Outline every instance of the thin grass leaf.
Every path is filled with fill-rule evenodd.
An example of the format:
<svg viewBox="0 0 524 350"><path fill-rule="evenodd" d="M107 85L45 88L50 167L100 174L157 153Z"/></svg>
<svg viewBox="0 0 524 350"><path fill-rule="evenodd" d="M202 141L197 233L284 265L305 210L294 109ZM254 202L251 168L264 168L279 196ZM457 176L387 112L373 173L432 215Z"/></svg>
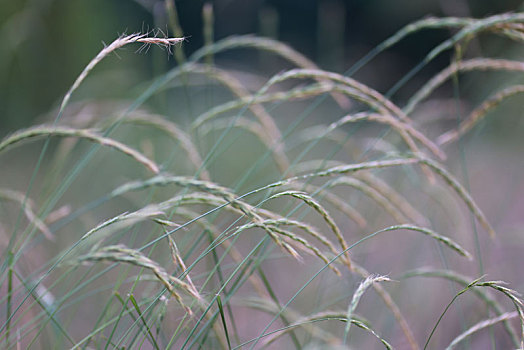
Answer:
<svg viewBox="0 0 524 350"><path fill-rule="evenodd" d="M231 344L229 336L229 331L228 333L227 325L224 314L221 300L220 295L217 295L217 302L219 309L220 314L222 322L224 328L224 332L226 337L228 348L228 349L232 349Z"/></svg>
<svg viewBox="0 0 524 350"><path fill-rule="evenodd" d="M143 316L143 314L140 308L133 295L134 294L129 294L128 296L135 309L147 332L146 334L148 334L155 349L160 349L153 334L152 333L150 328Z"/></svg>
<svg viewBox="0 0 524 350"><path fill-rule="evenodd" d="M281 309L281 306L277 296L274 291L263 270L259 266L258 272L258 276L259 274L263 282L265 287L268 292L270 297L274 304L278 309ZM290 331L290 336L296 349L299 350L301 347L298 339L294 331ZM285 326L289 326L290 323L286 316L287 315L282 314L281 317L282 321Z"/></svg>
<svg viewBox="0 0 524 350"><path fill-rule="evenodd" d="M480 277L470 283L463 289L457 293L455 295L452 299L447 305L444 310L439 317L433 328L430 333L426 341L424 346L424 350L426 349L431 339L442 319L447 311L458 297L466 292L480 282L480 280L484 277Z"/></svg>

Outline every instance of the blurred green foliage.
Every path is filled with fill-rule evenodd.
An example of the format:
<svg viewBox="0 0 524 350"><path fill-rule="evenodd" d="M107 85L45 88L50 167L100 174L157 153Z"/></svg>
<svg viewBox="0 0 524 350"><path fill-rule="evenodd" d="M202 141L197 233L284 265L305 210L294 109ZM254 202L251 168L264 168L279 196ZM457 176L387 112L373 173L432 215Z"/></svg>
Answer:
<svg viewBox="0 0 524 350"><path fill-rule="evenodd" d="M94 0L88 1L72 0L41 0L9 1L5 0L0 3L0 28L3 42L0 48L0 136L33 123L38 116L51 110L63 96L81 70L100 49L103 42L111 42L118 34L157 28L168 28L164 0ZM212 1L215 14L215 40L234 34L259 33L273 35L312 58L325 68L343 71L366 52L403 25L425 16L469 16L480 17L495 13L516 10L522 4L520 0L482 1L429 0L421 1L397 0L350 1L330 0L218 0ZM92 87L88 98L126 96L135 82L150 78L164 71L167 67L175 64L174 60L167 60L165 53L154 51L151 55L128 55L124 61L112 59L97 68L96 76L111 72L104 83ZM386 88L404 74L401 67L411 67L442 37L432 34L433 41L426 36L414 36L397 47L387 59L393 59L399 70L389 70L387 75L382 74L381 62L374 68L364 70L359 78L378 88ZM203 44L201 13L204 0L180 0L176 2L182 27L189 39L183 48L190 53ZM237 55L237 59L247 59ZM258 62L248 62L252 66Z"/></svg>

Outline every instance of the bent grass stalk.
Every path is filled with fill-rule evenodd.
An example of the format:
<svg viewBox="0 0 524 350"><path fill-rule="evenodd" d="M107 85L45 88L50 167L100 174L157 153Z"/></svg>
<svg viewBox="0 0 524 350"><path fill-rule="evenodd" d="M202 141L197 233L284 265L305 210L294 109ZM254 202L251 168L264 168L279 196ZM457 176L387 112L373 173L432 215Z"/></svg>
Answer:
<svg viewBox="0 0 524 350"><path fill-rule="evenodd" d="M435 277L444 278L459 284L463 287L466 287L472 279L449 270L440 270L423 268L405 272L399 279L422 276L420 277ZM492 310L495 314L500 316L504 313L504 309L499 302L490 296L484 289L477 288L469 290L485 303L488 308ZM517 335L511 324L507 321L503 320L503 325L511 340L515 348L519 348L519 340Z"/></svg>
<svg viewBox="0 0 524 350"><path fill-rule="evenodd" d="M159 168L157 164L139 152L120 142L110 138L99 135L92 130L80 129L75 129L66 127L50 126L38 126L19 131L5 138L0 143L0 153L5 151L12 147L16 144L30 140L49 136L66 137L76 137L84 139L112 148L129 156L147 168L154 173L159 173Z"/></svg>

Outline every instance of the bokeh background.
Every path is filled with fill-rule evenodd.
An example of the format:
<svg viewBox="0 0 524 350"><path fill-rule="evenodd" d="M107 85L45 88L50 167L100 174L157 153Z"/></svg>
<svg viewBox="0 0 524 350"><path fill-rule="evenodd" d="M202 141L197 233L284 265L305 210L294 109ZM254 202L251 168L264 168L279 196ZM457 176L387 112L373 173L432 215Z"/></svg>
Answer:
<svg viewBox="0 0 524 350"><path fill-rule="evenodd" d="M29 125L52 122L62 98L83 68L103 47L121 34L160 29L167 33L168 21L164 0L56 0L12 1L3 0L0 5L0 138ZM476 1L452 0L347 0L218 0L212 2L214 13L214 41L234 35L256 34L280 40L304 54L324 69L342 73L368 52L408 23L430 16L483 17L503 12L524 10L522 0ZM520 269L524 264L524 164L522 157L524 124L522 99L514 97L503 104L460 142L445 149L449 156L445 166L468 188L499 234L497 240L489 240L481 230L479 248L483 256L484 270L490 279L505 280L517 291L524 291L524 279ZM137 53L139 46L129 45L107 58L96 67L75 93L65 117L92 107L99 116L111 116L130 104L150 85L151 81L177 65L176 59L157 47ZM484 73L461 76L459 99L451 83L436 91L416 116L431 126L424 130L431 138L456 125L457 107L470 110L502 87L524 81L518 73ZM380 55L353 77L384 93L422 60L426 53L454 33L446 30L431 30L414 34ZM398 276L409 268L440 260L438 248L423 240L400 239L393 235L354 253L354 258L374 272ZM65 191L56 208L67 204L76 209L97 200L125 181L146 176L125 162L114 161L105 154L91 163ZM200 113L229 98L222 90L198 82L188 90L174 88L147 101L144 108L187 126ZM107 218L128 210L142 198L137 196L116 201L92 210L72 225L67 222L57 228L58 243L39 242L28 260L27 273L46 262L76 241L80 235ZM457 289L449 288L441 293L442 285L434 282L421 286L411 281L413 291L391 287L392 293L406 313L419 316L413 323L420 341ZM248 87L255 91L273 75L291 66L282 60L256 51L236 50L214 56L217 65L231 70ZM431 224L463 242L470 251L476 251L469 214L456 202L438 201L425 192L417 209L435 219ZM239 135L235 146L216 157L209 168L215 182L234 188L252 161L261 158L262 152L254 146L251 138ZM2 154L0 161L0 186L25 192L42 144ZM318 265L301 265L281 255L264 263L281 299L286 300L318 269ZM202 11L205 1L195 0L175 0L181 25L187 38L182 47L187 57L204 45ZM482 35L470 44L466 57L502 57L522 60L524 50L514 42L488 35ZM445 53L434 60L395 94L392 100L401 106L425 82L451 62L453 54ZM61 185L61 177L53 177L54 165L60 162L60 152L48 156L42 170L48 177L35 185L30 194L38 204L45 202ZM141 133L124 127L115 134L145 152L153 148L159 160L175 158L171 143L150 134L159 144L143 142ZM308 109L311 102L278 108L278 122L283 131L300 114ZM280 173L268 166L253 175L240 193L279 179ZM465 318L474 318L475 303L468 299L463 309L453 309L449 320L442 327L442 334L453 332L462 319L462 310L468 310ZM380 308L371 297L362 309L374 311L376 326L392 330L384 335L395 340L399 337L390 318L380 318ZM391 177L392 182L417 202L419 182ZM347 290L340 300L348 297L361 280L356 276L331 284L334 291ZM323 107L309 125L328 124L336 119L333 106ZM83 309L81 304L76 314L82 314L88 324L97 318L101 306ZM478 277L479 264L458 262L460 272ZM327 142L307 155L313 160L331 152L333 145ZM383 228L384 215L374 208L370 213L372 228ZM191 166L179 163L171 166L174 174L194 175ZM13 225L17 207L4 210L5 228ZM308 290L298 304L307 307L320 296ZM83 337L85 324L74 319L71 328L73 334ZM490 349L490 338L482 336L470 348ZM199 140L201 148L209 152L219 133L212 132L211 140ZM317 287L330 302L340 296L318 283ZM248 336L257 336L259 331L245 322L241 329ZM77 164L75 157L68 154L66 170ZM272 317L263 315L256 320L262 325ZM352 233L356 225L344 221L343 225ZM362 128L363 137L373 134L374 129ZM58 141L51 144L51 150L62 150ZM291 156L301 153L299 145L290 151ZM245 309L244 317L253 319L251 310ZM109 288L112 281L110 274L103 286ZM87 153L83 145L75 155ZM439 292L428 296L424 288ZM451 219L445 214L450 212L458 214ZM217 222L225 226L229 218ZM438 344L443 345L448 338L443 337ZM56 296L64 292L57 287ZM500 344L508 345L506 337Z"/></svg>

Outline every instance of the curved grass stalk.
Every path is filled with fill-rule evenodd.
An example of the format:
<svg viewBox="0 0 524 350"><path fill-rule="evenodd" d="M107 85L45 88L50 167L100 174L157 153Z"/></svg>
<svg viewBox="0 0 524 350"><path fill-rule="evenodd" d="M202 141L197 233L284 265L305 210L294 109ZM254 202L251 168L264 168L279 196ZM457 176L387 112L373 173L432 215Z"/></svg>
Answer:
<svg viewBox="0 0 524 350"><path fill-rule="evenodd" d="M376 109L380 112L385 112L384 114L391 114L403 121L410 122L410 120L405 113L388 99L377 91L362 83L356 80L337 73L314 69L294 69L274 75L259 92L259 96L265 94L269 87L290 79L321 79L341 84L347 88L348 94L367 104L371 107Z"/></svg>
<svg viewBox="0 0 524 350"><path fill-rule="evenodd" d="M287 143L287 148L291 149L299 147L303 144L310 142L321 137L323 141L329 140L343 147L346 154L350 154L352 158L357 159L362 152L358 144L347 137L347 133L341 130L334 129L328 133L324 133L328 127L328 125L319 124L299 130L293 134L294 138Z"/></svg>
<svg viewBox="0 0 524 350"><path fill-rule="evenodd" d="M459 73L479 70L480 71L492 70L501 71L505 71L524 72L524 62L502 59L478 58L460 61L451 64L431 79L411 97L404 109L404 113L410 115L417 105L446 81L456 74Z"/></svg>
<svg viewBox="0 0 524 350"><path fill-rule="evenodd" d="M321 252L317 247L309 243L306 239L302 238L291 232L287 230L282 229L277 226L269 224L267 221L262 223L251 223L238 227L229 237L234 236L245 230L250 228L257 227L267 230L268 229L286 238L288 238L293 242L299 243L299 247L303 248L317 257L327 264L330 261L328 257ZM336 267L331 264L329 267L337 276L341 276L340 271Z"/></svg>
<svg viewBox="0 0 524 350"><path fill-rule="evenodd" d="M200 60L209 55L228 50L242 48L251 48L266 52L270 52L278 55L299 67L307 69L318 69L317 65L306 57L289 46L279 41L268 38L257 37L249 35L242 36L233 36L217 42L211 45L205 46L195 52L190 59L195 62ZM332 94L333 99L344 109L346 109L350 107L349 101L340 95ZM318 82L323 82L320 78Z"/></svg>
<svg viewBox="0 0 524 350"><path fill-rule="evenodd" d="M276 219L266 219L264 222L265 224L278 227L281 226L290 226L295 227L300 229L312 237L313 237L319 241L329 249L333 254L337 254L335 247L331 241L330 241L321 233L314 227L300 221L295 220L288 218L284 218L283 217Z"/></svg>
<svg viewBox="0 0 524 350"><path fill-rule="evenodd" d="M119 196L126 192L142 190L154 186L161 186L176 185L182 187L191 187L210 194L224 198L228 202L236 202L236 197L230 189L216 184L210 181L205 181L183 176L171 176L166 174L164 175L158 175L146 180L129 182L120 186L111 192L111 196ZM237 209L244 209L245 205L237 204ZM252 216L255 214L253 213L248 216Z"/></svg>
<svg viewBox="0 0 524 350"><path fill-rule="evenodd" d="M281 337L293 331L298 327L304 327L313 337L321 339L325 342L331 344L338 344L338 339L327 330L315 326L313 322L307 322L305 317L289 308L282 311L282 316L290 323L285 327L274 333L268 334L273 336L266 340L263 347L266 347ZM236 304L240 306L262 311L270 315L280 312L280 305L269 299L245 298L237 301ZM249 342L238 345L238 348L242 348L242 346L249 344Z"/></svg>
<svg viewBox="0 0 524 350"><path fill-rule="evenodd" d="M347 243L334 220L328 212L316 201L312 197L307 194L303 192L295 191L285 191L272 195L268 200L277 198L283 196L288 196L288 195L301 200L309 206L313 208L316 212L320 214L324 220L328 225L334 234L337 239L342 250L346 251L345 255L343 260L350 271L351 269L351 260L349 256L348 247Z"/></svg>
<svg viewBox="0 0 524 350"><path fill-rule="evenodd" d="M443 52L454 47L463 40L468 41L480 32L492 30L498 26L510 23L518 23L524 21L524 13L506 13L472 21L452 37L446 40L431 50L417 66L416 66L401 79L388 91L387 96L391 96L396 92L409 80L425 66Z"/></svg>
<svg viewBox="0 0 524 350"><path fill-rule="evenodd" d="M64 97L60 106L59 113L57 120L58 120L69 101L73 92L77 89L94 67L107 56L111 53L124 46L131 43L140 42L146 45L157 45L169 48L177 43L184 41L184 38L163 38L149 37L145 34L132 34L130 35L123 35L118 38L99 52L88 64L77 78Z"/></svg>
<svg viewBox="0 0 524 350"><path fill-rule="evenodd" d="M316 172L331 168L347 165L342 161L337 160L317 159L313 159L311 160L303 161L295 165L295 169L297 173L301 174L305 174L309 173L313 174Z"/></svg>
<svg viewBox="0 0 524 350"><path fill-rule="evenodd" d="M335 73L315 70L296 69L277 75L270 79L266 85L254 96L246 97L220 105L199 116L191 127L196 128L217 115L242 106L278 100L286 100L298 98L305 98L329 91L335 91L345 94L363 102L381 113L365 113L354 116L348 116L331 125L326 132L348 122L354 122L367 119L388 124L396 129L414 153L419 153L418 148L412 138L416 139L442 160L446 158L445 154L430 140L410 125L410 120L400 109L376 91L354 80ZM293 89L286 92L274 93L265 93L270 86L288 79L299 78L314 78L323 77L339 84L330 85L313 85L306 88ZM395 119L393 115L401 120Z"/></svg>
<svg viewBox="0 0 524 350"><path fill-rule="evenodd" d="M391 154L397 154L401 153L394 144L383 138L378 139L370 137L365 137L362 139L363 147L359 145L348 137L348 134L340 130L334 129L329 133L324 135L325 131L328 127L327 125L315 125L317 126L310 127L296 133L296 139L289 143L287 147L290 151L295 148L300 148L302 144L311 142L312 140L319 139L320 134L323 141L329 140L332 141L343 148L346 155L349 155L353 159L361 161L372 158L370 154L371 150L381 153L381 156L387 156ZM335 162L333 159L327 159L323 161L329 163ZM297 164L293 164L293 169L297 169ZM307 161L299 163L298 165L307 163Z"/></svg>
<svg viewBox="0 0 524 350"><path fill-rule="evenodd" d="M418 226L403 224L405 225L399 225L395 226L395 229L402 229L409 230L421 233L426 235L442 243L460 255L468 259L468 260L472 260L473 258L471 254L457 243L449 238L427 228L419 227Z"/></svg>
<svg viewBox="0 0 524 350"><path fill-rule="evenodd" d="M221 129L226 129L232 127L241 128L251 133L258 138L271 153L274 161L277 166L282 172L289 171L289 162L284 152L284 144L281 145L280 149L278 149L274 146L275 140L272 136L268 134L264 128L258 123L242 117L231 117L233 118L220 119L214 122L210 125L204 125L199 131L202 135Z"/></svg>
<svg viewBox="0 0 524 350"><path fill-rule="evenodd" d="M353 221L360 227L363 228L367 225L367 221L356 209L351 206L345 201L333 193L326 190L322 187L318 187L308 183L297 183L288 185L295 190L305 190L311 193L319 193L326 202L330 204Z"/></svg>
<svg viewBox="0 0 524 350"><path fill-rule="evenodd" d="M350 122L357 122L363 120L377 121L378 122L390 125L393 129L397 130L401 137L407 145L411 152L415 154L420 153L419 149L412 136L421 142L433 153L441 159L445 159L446 155L432 142L421 133L411 126L407 121L399 120L388 114L382 114L370 113L364 112L366 113L358 113L355 115L348 115L331 124L328 130ZM433 176L429 170L423 165L422 169L431 183L435 182Z"/></svg>
<svg viewBox="0 0 524 350"><path fill-rule="evenodd" d="M520 348L524 348L524 305L522 301L521 296L518 292L503 286L507 283L503 281L487 281L485 282L480 282L476 284L476 286L483 287L488 287L500 292L510 299L514 305L517 311L520 321L521 328L520 337L521 337Z"/></svg>
<svg viewBox="0 0 524 350"><path fill-rule="evenodd" d="M284 101L304 99L316 96L333 90L333 87L325 84L314 84L309 86L290 89L287 91L253 95L240 98L214 107L197 117L191 126L192 129L196 129L204 123L223 113L249 105L278 101Z"/></svg>
<svg viewBox="0 0 524 350"><path fill-rule="evenodd" d="M273 118L260 104L249 104L248 108L259 121L271 141L269 148L273 150L277 164L282 173L289 168L289 161L284 152L284 146L282 142L282 135ZM192 73L198 73L203 74L218 81L229 89L234 94L240 98L245 98L251 95L249 92L239 81L226 71L213 67L193 64L188 67L188 70Z"/></svg>
<svg viewBox="0 0 524 350"><path fill-rule="evenodd" d="M334 320L337 321L347 322L347 313L340 311L326 311L320 312L307 316L302 316L292 310L286 309L281 314L292 321L293 323L284 328L265 334L269 338L264 341L263 346L266 347L273 343L281 337L298 328L305 328L309 334L329 344L335 345L339 344L339 340L333 335L325 330L313 325L317 322ZM239 305L263 311L269 314L273 314L280 311L278 306L268 300L262 299L255 299L252 298L239 302ZM350 322L355 325L369 332L377 338L388 349L392 349L391 345L376 333L371 327L368 322L359 317L352 315ZM252 341L240 344L237 348L247 345Z"/></svg>
<svg viewBox="0 0 524 350"><path fill-rule="evenodd" d="M34 204L32 200L26 197L24 193L19 192L8 189L4 189L0 188L0 199L3 198L9 200L18 202L21 205L25 215L29 222L30 222L43 234L45 238L51 241L56 240L54 235L44 221L42 221L34 211L33 208Z"/></svg>
<svg viewBox="0 0 524 350"><path fill-rule="evenodd" d="M487 219L483 213L474 201L466 190L446 169L436 162L428 158L421 158L420 161L427 165L435 171L438 175L442 177L447 184L453 189L465 203L471 211L475 216L479 222L489 234L491 238L495 238L495 232L489 223Z"/></svg>
<svg viewBox="0 0 524 350"><path fill-rule="evenodd" d="M352 115L347 115L330 125L326 133L347 123L359 122L364 120L377 122L387 124L397 131L413 153L419 153L418 148L414 140L417 140L437 156L441 159L446 159L445 153L434 143L410 124L399 120L388 114L380 114L374 113L362 112Z"/></svg>
<svg viewBox="0 0 524 350"><path fill-rule="evenodd" d="M434 161L419 154L417 157L365 162L354 164L336 166L328 169L296 176L267 185L259 188L246 194L247 195L277 187L289 185L291 183L317 177L322 177L346 174L366 170L422 163L426 165L430 168L445 181L447 185L451 187L464 202L480 223L484 227L491 237L494 237L495 232L480 209L462 185L446 170L441 165Z"/></svg>
<svg viewBox="0 0 524 350"><path fill-rule="evenodd" d="M509 312L502 314L499 316L481 321L469 328L454 339L446 348L446 350L451 350L457 346L457 344L473 334L485 328L490 327L500 322L504 322L519 316L517 312Z"/></svg>
<svg viewBox="0 0 524 350"><path fill-rule="evenodd" d="M210 180L210 174L204 167L203 161L196 147L192 141L190 136L177 126L176 123L170 121L161 116L148 113L142 115L135 113L135 114L126 116L124 119L119 119L123 123L131 123L153 127L166 133L174 140L178 141L183 149L187 153L189 161L195 166L196 170L201 169L200 176L202 180Z"/></svg>
<svg viewBox="0 0 524 350"><path fill-rule="evenodd" d="M467 26L474 22L476 20L472 18L444 17L445 18L432 18L430 17L408 24L393 35L378 45L365 56L361 59L349 70L349 74L353 74L382 52L398 43L406 37L412 34L425 29L440 29L459 28Z"/></svg>
<svg viewBox="0 0 524 350"><path fill-rule="evenodd" d="M95 261L108 261L122 263L126 263L145 268L151 271L184 309L189 315L193 314L192 310L187 306L184 303L181 297L172 284L188 293L200 303L204 302L202 298L190 285L167 273L161 266L138 251L133 249L130 249L122 245L114 245L105 247L97 251L86 254L77 258L78 262Z"/></svg>
<svg viewBox="0 0 524 350"><path fill-rule="evenodd" d="M440 145L444 145L455 141L470 130L481 120L482 120L491 109L495 108L507 98L517 94L524 93L524 85L516 85L502 90L483 102L480 106L474 109L464 121L462 121L457 130L451 130L441 135L437 139L437 143Z"/></svg>
<svg viewBox="0 0 524 350"><path fill-rule="evenodd" d="M298 253L288 244L280 239L276 233L269 227L263 224L263 220L253 207L237 198L230 190L224 187L220 186L208 181L197 180L193 178L174 176L167 176L159 175L148 180L131 182L123 185L112 191L111 196L117 196L127 192L142 189L152 186L163 186L171 184L175 184L182 187L193 187L210 194L206 196L197 196L197 201L209 204L217 201L216 199L209 196L217 196L222 198L225 202L229 204L251 220L258 223L269 235L278 246L286 251L294 257L300 259ZM180 197L176 197L164 203L164 205L170 205L174 203L178 204L192 198L186 195Z"/></svg>
<svg viewBox="0 0 524 350"><path fill-rule="evenodd" d="M329 248L332 253L337 254L336 250L330 241L313 227L307 224L291 219L282 217L272 212L262 209L258 209L251 207L245 202L243 206L249 206L249 210L256 213L259 219L255 222L246 224L239 227L228 237L231 237L246 229L254 227L258 227L263 229L289 238L301 244L310 251L326 262L326 257L315 247L305 240L293 234L288 231L279 229L279 226L283 225L297 227L316 239ZM159 208L165 209L173 204L179 205L188 204L197 204L222 205L227 202L222 198L206 195L201 195L193 193L191 194L173 198L165 202L158 204ZM237 213L244 214L240 209L231 207ZM175 214L179 214L180 206ZM228 241L223 239L220 244ZM268 217L268 219L263 218L263 216ZM336 273L340 274L335 268Z"/></svg>
<svg viewBox="0 0 524 350"><path fill-rule="evenodd" d="M318 332L315 327L314 331L310 330L312 324L317 322L334 320L348 323L347 315L343 312L329 311L324 311L297 320L292 324L285 328L276 331L272 337L263 342L265 346L267 346L273 343L281 337L291 331L299 327L307 328L308 332L312 333L318 338L322 335L324 341L335 346L340 342L336 339L328 338L322 333ZM377 338L382 343L386 349L393 349L391 345L374 330L371 327L367 322L362 321L360 318L353 315L349 323L367 331Z"/></svg>
<svg viewBox="0 0 524 350"><path fill-rule="evenodd" d="M65 107L68 103L72 94L79 86L95 66L108 55L118 49L130 43L135 42L139 39L147 36L143 34L133 34L126 36L121 36L115 40L109 45L99 52L95 58L91 60L81 73L77 78L64 97L61 104L59 111L59 115L62 113Z"/></svg>
<svg viewBox="0 0 524 350"><path fill-rule="evenodd" d="M365 183L376 191L382 196L386 198L410 220L420 226L428 226L428 220L401 195L380 178L375 176L370 172L359 172L354 176Z"/></svg>
<svg viewBox="0 0 524 350"><path fill-rule="evenodd" d="M421 268L404 273L399 279L422 276L423 277L437 277L446 279L457 283L464 287L466 287L472 279L449 270L441 270ZM471 289L471 292L481 299L496 315L501 316L504 312L502 306L485 291L482 289ZM508 321L504 320L503 325L514 345L517 349L519 346L519 339L512 326Z"/></svg>
<svg viewBox="0 0 524 350"><path fill-rule="evenodd" d="M265 336L266 332L269 328L276 320L281 314L297 297L316 277L326 269L328 268L328 265L331 264L343 255L347 251L351 249L365 241L374 237L384 232L393 231L398 229L398 226L391 226L384 229L375 232L361 239L349 246L347 250L340 253L332 259L330 260L329 264L324 266L307 281L288 301L279 311L275 317L266 325L257 338L252 341L254 343L251 348L254 348L261 338Z"/></svg>
<svg viewBox="0 0 524 350"><path fill-rule="evenodd" d="M510 299L513 303L517 311L520 320L521 326L521 337L520 348L524 348L524 315L523 304L519 297L519 294L513 290L503 286L506 283L502 281L489 281L483 282L481 281L482 277L475 280L470 283L463 289L456 294L448 304L440 316L432 330L425 344L424 349L426 349L432 337L446 312L451 306L456 299L461 295L475 287L486 287L491 288L498 291L502 293Z"/></svg>
<svg viewBox="0 0 524 350"><path fill-rule="evenodd" d="M98 135L93 131L85 129L75 129L67 127L37 126L22 130L21 130L6 137L0 143L0 153L21 142L50 136L65 137L76 137L84 139L112 148L129 156L147 168L154 173L159 173L159 168L157 164L139 152L120 142L110 138Z"/></svg>
<svg viewBox="0 0 524 350"><path fill-rule="evenodd" d="M362 181L355 178L347 177L340 177L326 183L329 188L334 187L338 185L349 186L354 188L362 192L366 196L372 199L390 215L393 219L399 223L404 223L409 221L402 211L398 210L388 198L384 196L373 188Z"/></svg>

